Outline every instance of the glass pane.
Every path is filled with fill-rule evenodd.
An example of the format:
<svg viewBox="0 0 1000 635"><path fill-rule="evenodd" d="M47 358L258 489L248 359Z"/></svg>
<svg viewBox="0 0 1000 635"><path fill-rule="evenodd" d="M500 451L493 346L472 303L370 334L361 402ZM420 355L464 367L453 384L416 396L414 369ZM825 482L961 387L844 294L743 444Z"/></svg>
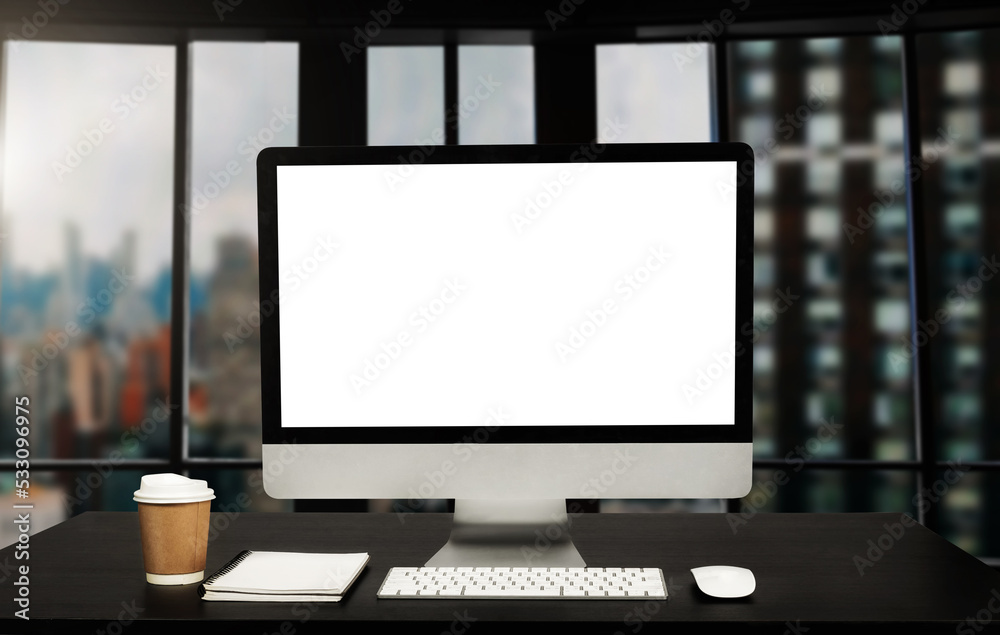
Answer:
<svg viewBox="0 0 1000 635"><path fill-rule="evenodd" d="M442 46L373 47L367 49L367 78L368 120L367 139L369 145L442 145L444 141L444 54Z"/></svg>
<svg viewBox="0 0 1000 635"><path fill-rule="evenodd" d="M1000 71L1000 53L995 46L1000 30L920 35L918 39L923 164L913 169L921 178L924 210L929 221L926 245L928 276L926 293L935 317L919 325L914 344L930 355L932 379L928 389L937 409L936 418L939 422L937 457L947 460L1000 460L1000 404L995 394L1000 383L1000 280L1000 201L996 196L1000 165L1000 110L995 83L987 80Z"/></svg>
<svg viewBox="0 0 1000 635"><path fill-rule="evenodd" d="M912 396L908 359L899 355L909 324L900 37L853 37L735 43L728 46L732 62L730 127L735 139L750 144L755 150L755 319L745 327L754 338L755 396L755 454L761 457L786 458L832 423L842 427L809 457L889 460L914 458ZM851 506L864 509L885 493L872 490L867 505L857 501ZM796 498L803 506L795 511L814 510L809 495ZM865 98L848 99L847 87Z"/></svg>
<svg viewBox="0 0 1000 635"><path fill-rule="evenodd" d="M969 553L979 557L995 557L1000 551L1000 516L995 503L1000 482L1000 474L993 472L969 472L959 462L948 469L939 473L935 482L926 487L919 500L922 505L936 504L941 516L941 535Z"/></svg>
<svg viewBox="0 0 1000 635"><path fill-rule="evenodd" d="M3 402L12 403L15 395L30 396L33 458L153 457L167 455L169 368L173 157L175 82L175 48L168 46L34 42L21 41L15 53L6 42L4 78L5 122L2 224L0 242L0 346ZM13 409L0 409L0 456L13 456Z"/></svg>
<svg viewBox="0 0 1000 635"><path fill-rule="evenodd" d="M298 82L298 45L294 43L264 43L198 42L191 44L191 198L188 209L191 226L189 428L189 451L192 456L260 457L261 453L260 370L259 328L262 312L259 302L257 259L256 155L265 146L297 146Z"/></svg>
<svg viewBox="0 0 1000 635"><path fill-rule="evenodd" d="M459 125L458 132L459 144L518 144L535 143L533 46L458 46L458 104L452 105L447 118L457 117Z"/></svg>
<svg viewBox="0 0 1000 635"><path fill-rule="evenodd" d="M668 44L618 44L597 46L597 90L598 138L599 142L694 142L711 140L711 116L712 110L709 67L710 52L707 44L696 43L672 43Z"/></svg>

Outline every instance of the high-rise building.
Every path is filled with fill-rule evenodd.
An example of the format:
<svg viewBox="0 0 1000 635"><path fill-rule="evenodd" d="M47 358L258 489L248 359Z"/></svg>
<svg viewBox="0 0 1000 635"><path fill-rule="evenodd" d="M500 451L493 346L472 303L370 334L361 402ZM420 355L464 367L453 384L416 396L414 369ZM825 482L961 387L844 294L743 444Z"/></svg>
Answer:
<svg viewBox="0 0 1000 635"><path fill-rule="evenodd" d="M260 389L260 349L259 326L262 315L257 302L258 294L257 252L254 244L242 236L228 236L217 241L217 264L209 280L207 332L214 335L207 341L209 365L206 380L209 420L213 426L219 426L223 434L217 444L224 453L234 452L239 456L258 456L260 452L259 438L261 422Z"/></svg>
<svg viewBox="0 0 1000 635"><path fill-rule="evenodd" d="M906 460L914 458L912 399L909 362L890 363L909 327L905 196L892 189L904 176L903 143L901 37L850 37L743 41L730 45L733 73L730 125L733 139L749 143L755 149L755 318L750 328L755 335L755 456L766 459L844 459ZM784 509L842 511L909 506L906 495L913 487L911 475L888 472L841 472L817 470L805 473L783 490L778 504ZM844 426L831 428L836 434L819 434L825 422Z"/></svg>

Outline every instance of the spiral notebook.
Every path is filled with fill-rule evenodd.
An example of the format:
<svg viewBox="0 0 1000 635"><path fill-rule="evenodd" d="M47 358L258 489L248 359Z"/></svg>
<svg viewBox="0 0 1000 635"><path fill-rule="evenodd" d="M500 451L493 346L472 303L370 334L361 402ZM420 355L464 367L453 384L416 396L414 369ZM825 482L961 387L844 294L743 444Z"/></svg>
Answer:
<svg viewBox="0 0 1000 635"><path fill-rule="evenodd" d="M268 601L291 602L321 601L332 602L339 601L367 564L369 553L313 553L246 551L240 553L218 571L205 580L197 589L202 600L217 601Z"/></svg>

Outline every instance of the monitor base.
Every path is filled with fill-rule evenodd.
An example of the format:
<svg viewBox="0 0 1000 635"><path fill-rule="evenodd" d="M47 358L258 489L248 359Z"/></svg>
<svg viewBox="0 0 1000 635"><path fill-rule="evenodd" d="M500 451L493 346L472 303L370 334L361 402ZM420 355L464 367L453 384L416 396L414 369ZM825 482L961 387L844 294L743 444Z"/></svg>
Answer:
<svg viewBox="0 0 1000 635"><path fill-rule="evenodd" d="M457 499L451 534L448 541L425 565L436 567L464 567L487 566L520 567L586 567L585 562L573 543L568 531L569 523L565 499L504 501Z"/></svg>

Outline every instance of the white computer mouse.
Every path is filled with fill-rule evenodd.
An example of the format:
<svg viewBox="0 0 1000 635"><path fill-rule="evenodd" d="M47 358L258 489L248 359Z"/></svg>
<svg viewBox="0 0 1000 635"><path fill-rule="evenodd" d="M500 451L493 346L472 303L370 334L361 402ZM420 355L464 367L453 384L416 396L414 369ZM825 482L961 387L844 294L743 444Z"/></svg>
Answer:
<svg viewBox="0 0 1000 635"><path fill-rule="evenodd" d="M705 566L691 569L697 585L701 591L710 596L720 598L738 598L748 596L755 590L756 582L753 574L749 569L733 566L716 565L712 566Z"/></svg>

